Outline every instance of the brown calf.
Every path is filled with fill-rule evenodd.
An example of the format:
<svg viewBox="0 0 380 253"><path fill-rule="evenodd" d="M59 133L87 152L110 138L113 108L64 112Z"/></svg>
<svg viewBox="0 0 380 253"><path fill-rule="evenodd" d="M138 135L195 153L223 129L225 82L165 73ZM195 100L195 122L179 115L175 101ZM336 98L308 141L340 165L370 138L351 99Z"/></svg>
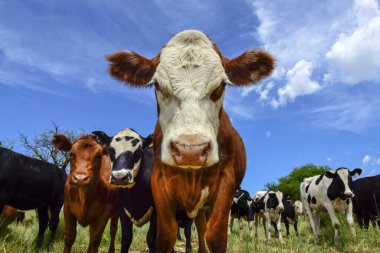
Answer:
<svg viewBox="0 0 380 253"><path fill-rule="evenodd" d="M232 60L224 57L216 46L209 38L199 31L189 30L175 35L161 50L159 54L150 60L130 51L123 51L107 57L111 63L110 72L114 77L135 87L154 86L157 100L158 121L153 136L155 158L152 179L152 191L157 210L157 253L172 253L176 237L177 225L175 217L178 208L185 210L190 218L195 218L200 240L199 252L206 252L204 237L210 252L226 252L227 244L227 229L229 212L234 192L244 177L246 166L246 155L244 145L238 133L232 126L228 116L222 107L226 84L232 84L241 86L254 83L269 75L275 66L272 56L260 50L249 50ZM206 222L205 209L208 209Z"/></svg>
<svg viewBox="0 0 380 253"><path fill-rule="evenodd" d="M65 135L55 135L52 141L53 145L58 149L63 151L70 152L70 172L65 183L64 196L64 210L65 228L64 239L65 243L64 250L65 253L71 252L71 249L76 237L76 230L77 222L83 226L90 225L90 240L87 252L92 253L98 252L103 232L108 221L111 217L111 226L110 230L111 238L111 243L109 247L109 252L114 252L114 242L117 229L117 224L118 216L116 210L116 192L114 188L108 181L111 171L110 159L106 152L105 147L99 143L90 135L84 136L72 143Z"/></svg>

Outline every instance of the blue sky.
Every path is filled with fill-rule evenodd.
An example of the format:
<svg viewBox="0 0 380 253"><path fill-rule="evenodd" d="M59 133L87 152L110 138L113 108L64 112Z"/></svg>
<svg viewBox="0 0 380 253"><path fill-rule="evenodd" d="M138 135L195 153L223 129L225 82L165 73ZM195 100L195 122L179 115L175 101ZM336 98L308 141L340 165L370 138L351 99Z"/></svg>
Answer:
<svg viewBox="0 0 380 253"><path fill-rule="evenodd" d="M276 72L258 85L250 88L228 88L224 104L235 126L242 136L247 149L248 165L243 187L252 193L263 188L264 184L289 173L294 167L309 163L336 168L342 166L350 168L360 167L364 169L364 176L380 173L380 81L380 2L375 0L349 1L345 0L329 1L263 1L238 0L234 1L171 1L167 0L143 1L113 0L107 1L85 0L52 1L36 0L0 0L0 140L11 141L17 140L20 133L33 136L51 127L52 120L65 129L103 130L111 136L127 126L133 128L145 136L152 132L157 118L154 92L150 89L132 89L122 85L108 75L105 56L120 50L129 49L147 57L154 57L163 45L175 34L186 29L198 29L210 36L218 45L225 56L232 58L251 48L265 49L274 55L277 60ZM16 150L23 152L22 147L16 142Z"/></svg>

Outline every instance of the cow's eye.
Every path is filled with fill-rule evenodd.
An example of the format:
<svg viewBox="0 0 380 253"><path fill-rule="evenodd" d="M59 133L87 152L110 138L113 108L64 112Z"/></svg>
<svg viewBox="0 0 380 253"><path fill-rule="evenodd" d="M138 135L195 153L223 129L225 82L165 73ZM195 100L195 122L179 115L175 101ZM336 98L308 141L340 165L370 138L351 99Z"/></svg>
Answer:
<svg viewBox="0 0 380 253"><path fill-rule="evenodd" d="M223 82L211 93L210 98L211 100L215 102L218 100L219 100L223 93L225 89L226 84L227 83Z"/></svg>

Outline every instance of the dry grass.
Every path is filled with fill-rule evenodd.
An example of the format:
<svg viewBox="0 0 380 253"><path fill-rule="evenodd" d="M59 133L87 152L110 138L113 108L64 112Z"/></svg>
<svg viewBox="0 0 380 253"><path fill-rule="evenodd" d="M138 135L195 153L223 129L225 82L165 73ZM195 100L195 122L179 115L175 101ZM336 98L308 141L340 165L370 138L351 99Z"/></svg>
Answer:
<svg viewBox="0 0 380 253"><path fill-rule="evenodd" d="M238 234L238 226L234 226L234 233L229 237L228 246L228 252L238 253L269 252L314 252L318 253L327 252L380 252L380 230L371 227L368 231L357 229L357 236L353 239L350 234L346 223L341 219L342 224L341 241L340 246L335 246L333 240L333 230L329 220L322 230L321 242L317 244L314 243L309 224L302 217L299 226L300 237L296 237L292 227L290 233L290 238L284 237L285 243L281 244L276 237L271 243L265 242L262 226L259 229L259 239L250 238L247 226ZM19 253L34 252L34 242L38 229L38 223L33 210L27 213L25 221L21 224L11 224L8 228L1 231L0 240L0 253L4 252ZM134 238L130 253L147 252L147 246L145 241L147 225L141 228L134 228ZM73 248L73 253L81 253L86 251L88 242L88 228L83 228L78 225L78 232L76 241ZM46 246L38 252L53 252L63 252L63 220L61 216L61 221L57 233L57 240L52 249L48 251ZM100 252L107 252L110 238L108 226L101 242ZM176 242L176 252L184 252L184 242ZM119 228L116 244L116 252L120 251L120 230ZM197 244L196 235L193 235L193 252L197 252Z"/></svg>

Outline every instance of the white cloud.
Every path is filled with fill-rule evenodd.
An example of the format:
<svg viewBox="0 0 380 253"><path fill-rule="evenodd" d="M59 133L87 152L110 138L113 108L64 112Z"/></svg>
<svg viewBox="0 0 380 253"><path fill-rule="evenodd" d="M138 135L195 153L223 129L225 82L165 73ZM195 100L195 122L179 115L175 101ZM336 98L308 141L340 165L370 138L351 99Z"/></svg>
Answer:
<svg viewBox="0 0 380 253"><path fill-rule="evenodd" d="M327 157L326 161L327 159L327 162L331 162L332 160L332 158L331 157Z"/></svg>
<svg viewBox="0 0 380 253"><path fill-rule="evenodd" d="M362 162L363 166L367 167L368 166L376 166L380 165L380 158L378 158L374 156L368 155L369 154L365 155L363 159L362 158Z"/></svg>
<svg viewBox="0 0 380 253"><path fill-rule="evenodd" d="M318 82L311 80L313 69L312 63L302 59L295 64L293 68L288 71L286 75L287 80L287 84L283 87L278 90L278 94L279 98L271 101L272 107L276 108L280 106L284 106L288 101L294 101L296 97L311 94L316 92L321 89L321 87Z"/></svg>
<svg viewBox="0 0 380 253"><path fill-rule="evenodd" d="M266 131L265 137L268 138L272 137L271 136L271 132L270 131Z"/></svg>
<svg viewBox="0 0 380 253"><path fill-rule="evenodd" d="M371 156L367 155L366 154L362 160L363 165L367 165L371 160Z"/></svg>
<svg viewBox="0 0 380 253"><path fill-rule="evenodd" d="M326 53L326 57L329 61L331 71L339 81L349 84L356 84L365 81L378 80L380 76L380 15L373 18L367 23L359 27L353 32L350 34L344 33L340 34L339 38L332 46L330 50Z"/></svg>

